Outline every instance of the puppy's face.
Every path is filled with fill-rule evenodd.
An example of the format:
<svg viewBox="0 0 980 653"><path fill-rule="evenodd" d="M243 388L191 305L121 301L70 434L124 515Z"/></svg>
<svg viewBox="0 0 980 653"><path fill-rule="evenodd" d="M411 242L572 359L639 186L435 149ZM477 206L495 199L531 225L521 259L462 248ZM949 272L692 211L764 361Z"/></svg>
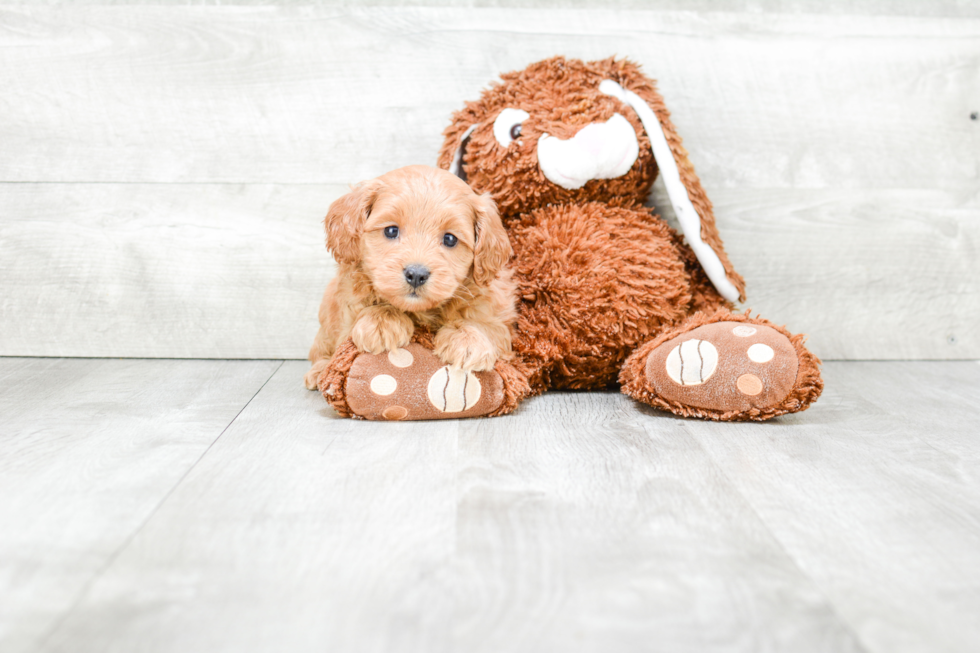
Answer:
<svg viewBox="0 0 980 653"><path fill-rule="evenodd" d="M358 262L369 277L377 294L401 311L418 312L434 308L462 292L461 287L469 277L478 285L489 283L511 254L510 246L493 202L490 198L476 195L467 184L448 172L425 166L410 166L392 172L362 185L333 204L326 220L329 247L339 262Z"/></svg>
<svg viewBox="0 0 980 653"><path fill-rule="evenodd" d="M431 182L429 178L423 177L395 187L389 186L376 200L366 221L361 242L361 260L378 294L399 309L414 312L428 310L451 298L470 273L474 258L475 214L471 199L464 193Z"/></svg>

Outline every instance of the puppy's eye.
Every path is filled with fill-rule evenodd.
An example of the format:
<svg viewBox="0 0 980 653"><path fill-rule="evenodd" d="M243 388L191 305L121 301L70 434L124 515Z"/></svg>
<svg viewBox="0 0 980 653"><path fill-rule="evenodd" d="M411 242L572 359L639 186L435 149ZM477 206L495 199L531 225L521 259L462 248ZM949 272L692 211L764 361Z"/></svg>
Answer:
<svg viewBox="0 0 980 653"><path fill-rule="evenodd" d="M494 135L499 144L504 147L508 147L513 141L520 137L522 131L522 127L521 123L530 117L527 112L519 109L505 108L500 113L494 121L493 129Z"/></svg>
<svg viewBox="0 0 980 653"><path fill-rule="evenodd" d="M443 242L444 246L450 248L455 247L458 241L457 237L450 233L444 234Z"/></svg>
<svg viewBox="0 0 980 653"><path fill-rule="evenodd" d="M399 231L398 226L389 226L384 229L384 234L386 238L390 239L394 239L398 237Z"/></svg>

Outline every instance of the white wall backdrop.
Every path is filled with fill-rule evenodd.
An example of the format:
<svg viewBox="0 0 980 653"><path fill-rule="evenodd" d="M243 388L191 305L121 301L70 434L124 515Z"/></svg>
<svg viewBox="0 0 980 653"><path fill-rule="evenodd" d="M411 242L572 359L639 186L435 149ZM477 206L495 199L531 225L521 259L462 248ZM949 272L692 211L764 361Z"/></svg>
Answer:
<svg viewBox="0 0 980 653"><path fill-rule="evenodd" d="M497 7L278 6L0 5L0 355L247 358L303 358L313 336L320 293L334 269L323 247L320 219L348 184L409 163L433 163L449 115L501 73L558 53L588 59L620 54L640 63L659 84L715 208L730 256L749 284L747 307L810 337L813 350L825 359L980 358L980 119L980 30L980 3L723 2L723 11L679 11L680 2L637 3L624 1L602 7L581 1L581 9ZM652 199L666 208L659 185Z"/></svg>

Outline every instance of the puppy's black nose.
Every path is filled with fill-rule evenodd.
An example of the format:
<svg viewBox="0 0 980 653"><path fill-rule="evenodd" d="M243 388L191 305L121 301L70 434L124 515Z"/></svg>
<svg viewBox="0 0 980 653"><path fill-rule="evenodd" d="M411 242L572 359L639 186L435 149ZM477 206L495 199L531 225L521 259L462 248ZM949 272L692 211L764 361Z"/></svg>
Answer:
<svg viewBox="0 0 980 653"><path fill-rule="evenodd" d="M426 283L430 275L429 269L419 264L412 264L405 267L403 271L406 281L414 288L418 288Z"/></svg>

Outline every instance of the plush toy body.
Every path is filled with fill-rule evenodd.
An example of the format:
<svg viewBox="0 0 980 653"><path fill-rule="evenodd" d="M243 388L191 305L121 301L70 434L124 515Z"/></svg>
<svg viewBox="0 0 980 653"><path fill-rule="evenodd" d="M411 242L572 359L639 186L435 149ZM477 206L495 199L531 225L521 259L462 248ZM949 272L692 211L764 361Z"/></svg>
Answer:
<svg viewBox="0 0 980 653"><path fill-rule="evenodd" d="M496 201L515 252L512 264L519 287L519 318L514 333L515 360L474 375L446 368L432 356L425 332L417 335L412 368L393 370L385 357L359 353L349 343L341 347L318 383L325 396L341 414L380 419L395 415L415 419L501 414L513 410L523 397L553 388L600 389L620 381L625 394L680 415L726 420L763 419L807 408L820 394L819 360L803 347L803 336L795 336L761 318L732 313L733 302L743 296L744 284L725 254L709 203L654 84L629 61L611 59L589 63L557 57L502 76L502 81L453 116L438 163L467 180L477 192L489 192ZM684 234L683 238L644 205L658 171L662 174ZM399 390L386 397L370 396L370 380L383 373L398 379Z"/></svg>

